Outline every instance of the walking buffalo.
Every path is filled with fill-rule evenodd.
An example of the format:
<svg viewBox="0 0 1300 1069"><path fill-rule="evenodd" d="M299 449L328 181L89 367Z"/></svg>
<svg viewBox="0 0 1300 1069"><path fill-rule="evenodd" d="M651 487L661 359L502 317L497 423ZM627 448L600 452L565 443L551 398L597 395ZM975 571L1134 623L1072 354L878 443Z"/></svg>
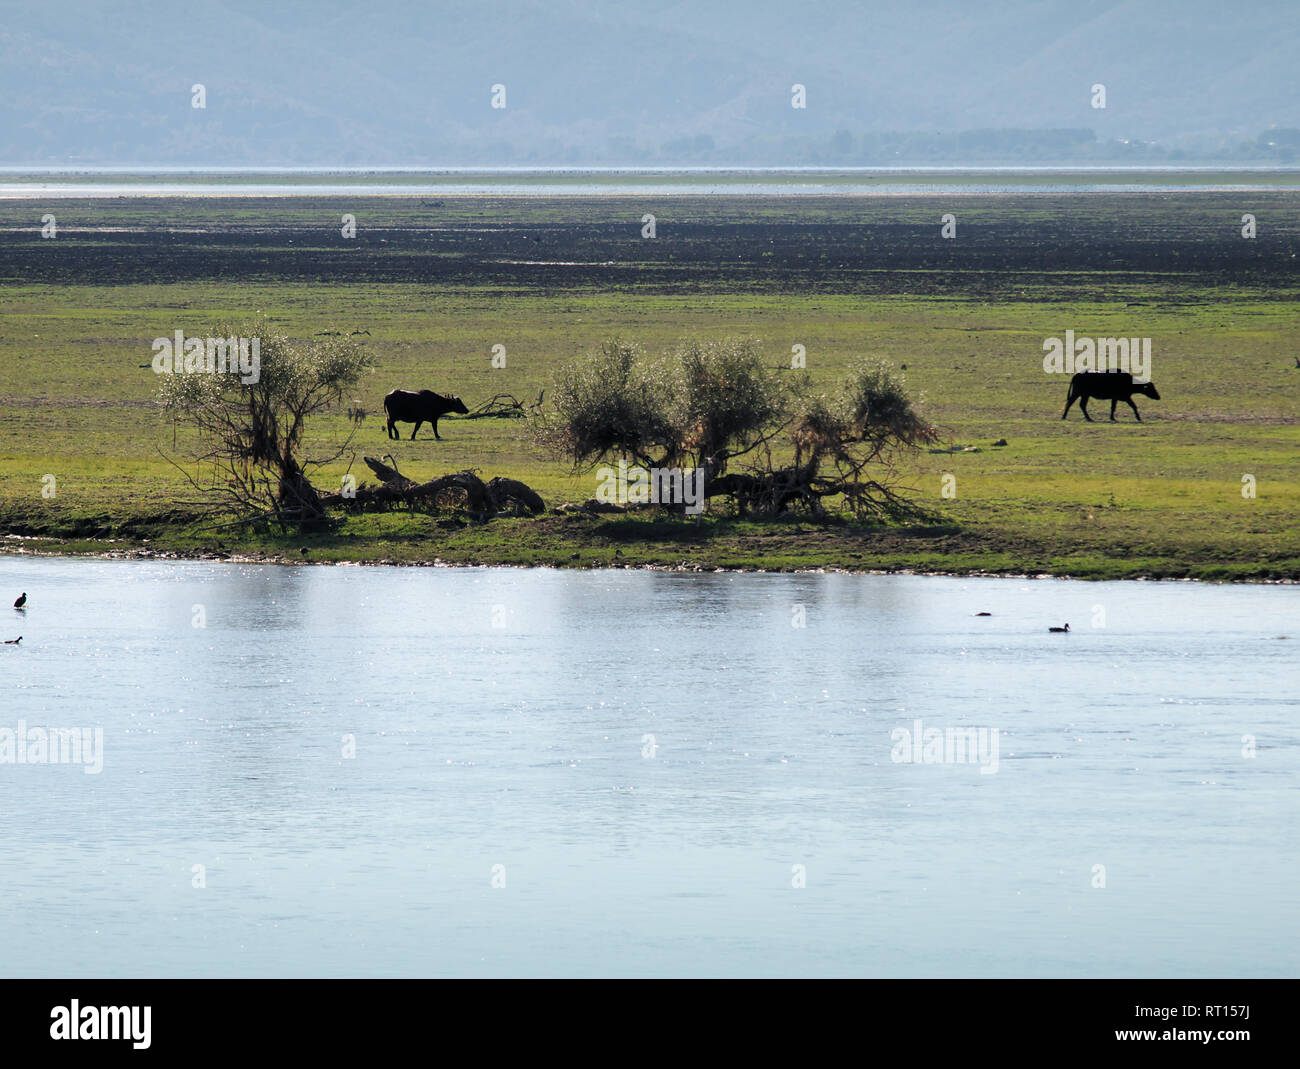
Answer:
<svg viewBox="0 0 1300 1069"><path fill-rule="evenodd" d="M387 417L387 432L390 439L399 439L395 424L399 422L413 422L415 426L410 437L414 440L422 422L430 422L433 427L435 438L441 441L437 426L439 417L448 413L468 414L468 410L460 397L440 395L430 390L413 391L394 389L384 397L384 407Z"/></svg>
<svg viewBox="0 0 1300 1069"><path fill-rule="evenodd" d="M1078 399L1080 409L1086 420L1092 421L1085 406L1090 398L1111 400L1111 421L1115 421L1116 406L1119 401L1125 401L1133 410L1137 419L1141 422L1141 416L1133 402L1132 394L1139 393L1158 401L1160 396L1152 382L1135 383L1131 374L1124 372L1081 372L1074 375L1071 380L1066 405L1061 418L1065 419L1072 404Z"/></svg>

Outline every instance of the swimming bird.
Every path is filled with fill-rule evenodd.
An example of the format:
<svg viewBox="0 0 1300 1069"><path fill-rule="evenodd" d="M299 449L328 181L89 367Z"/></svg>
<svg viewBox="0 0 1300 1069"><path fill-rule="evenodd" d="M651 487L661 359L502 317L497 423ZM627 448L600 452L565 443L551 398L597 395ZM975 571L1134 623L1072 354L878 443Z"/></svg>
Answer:
<svg viewBox="0 0 1300 1069"><path fill-rule="evenodd" d="M978 612L972 615L978 617L988 617L992 615L991 613L982 611L983 612Z"/></svg>
<svg viewBox="0 0 1300 1069"><path fill-rule="evenodd" d="M25 591L14 603L14 608L20 609L25 606L27 599Z"/></svg>
<svg viewBox="0 0 1300 1069"><path fill-rule="evenodd" d="M1062 627L1049 627L1049 632L1060 633L1069 632L1070 628L1068 622Z"/></svg>
<svg viewBox="0 0 1300 1069"><path fill-rule="evenodd" d="M5 640L4 644L9 644L16 645L20 643L22 639L21 634L19 637L13 640Z"/></svg>

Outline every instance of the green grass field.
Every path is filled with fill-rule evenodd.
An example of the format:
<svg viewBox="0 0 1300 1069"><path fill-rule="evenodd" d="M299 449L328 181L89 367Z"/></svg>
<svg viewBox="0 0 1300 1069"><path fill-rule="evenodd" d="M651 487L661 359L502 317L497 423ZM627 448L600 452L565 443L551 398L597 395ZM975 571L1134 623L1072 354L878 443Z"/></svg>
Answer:
<svg viewBox="0 0 1300 1069"><path fill-rule="evenodd" d="M1241 579L1300 579L1300 319L1296 312L1300 194L1272 193L921 198L518 199L150 200L0 202L0 527L11 550L263 555L313 559L789 568L834 567ZM913 528L856 527L843 522L743 521L712 511L699 524L646 515L595 518L554 515L460 526L454 517L395 514L350 517L338 533L306 539L198 531L189 487L163 454L182 460L190 438L158 413L151 339L261 314L290 336L361 330L378 369L355 393L369 413L353 444L357 456L390 453L417 480L467 468L525 480L552 505L593 497L597 480L534 452L518 420L443 420L443 441L385 439L380 399L393 386L459 393L471 406L499 392L530 401L549 385L555 366L616 334L657 350L685 336L754 335L777 366L789 366L792 346L803 345L810 374L829 385L860 355L894 361L949 444L979 451L914 456L906 480L941 519ZM1160 402L1137 397L1145 423L1093 401L1094 424L1059 419L1069 382L1042 370L1042 342L1069 329L1082 336L1150 336ZM338 441L350 427L342 410L311 425L314 448ZM958 241L939 239L939 213L958 214ZM46 242L38 233L44 211L58 214L59 236ZM658 238L640 239L642 212L657 213ZM337 220L355 212L359 237L342 240ZM1258 239L1239 235L1242 212L1258 215ZM336 489L347 465L339 463L315 481ZM492 346L506 346L506 368L491 367ZM955 476L955 498L941 497L943 475ZM1257 497L1242 497L1243 475L1255 477ZM55 476L56 496L42 497L43 475Z"/></svg>

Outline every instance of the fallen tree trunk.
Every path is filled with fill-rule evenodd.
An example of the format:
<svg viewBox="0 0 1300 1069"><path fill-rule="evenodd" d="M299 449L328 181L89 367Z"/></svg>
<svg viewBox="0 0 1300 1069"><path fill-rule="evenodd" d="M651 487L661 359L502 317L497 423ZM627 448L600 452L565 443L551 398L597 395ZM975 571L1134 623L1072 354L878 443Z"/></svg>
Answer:
<svg viewBox="0 0 1300 1069"><path fill-rule="evenodd" d="M462 506L475 518L486 520L497 514L511 511L537 514L546 511L541 496L519 480L497 477L485 484L474 471L463 471L445 475L417 485L402 477L406 481L391 480L378 487L364 486L347 495L336 493L322 499L326 505L348 511L376 511L401 506L411 509L419 507L428 509Z"/></svg>
<svg viewBox="0 0 1300 1069"><path fill-rule="evenodd" d="M474 472L465 471L442 476L404 491L404 496L412 503L423 503L433 506L447 503L457 495L447 493L452 490L463 496L469 512L486 516L495 511L486 486Z"/></svg>
<svg viewBox="0 0 1300 1069"><path fill-rule="evenodd" d="M539 514L545 511L545 506L542 498L523 482L503 477L494 477L487 485L487 492L499 511L507 511L512 501L521 510L535 514Z"/></svg>
<svg viewBox="0 0 1300 1069"><path fill-rule="evenodd" d="M416 485L414 481L404 476L394 467L390 467L381 461L371 457L363 457L364 461L381 481L384 484L398 490L408 489Z"/></svg>

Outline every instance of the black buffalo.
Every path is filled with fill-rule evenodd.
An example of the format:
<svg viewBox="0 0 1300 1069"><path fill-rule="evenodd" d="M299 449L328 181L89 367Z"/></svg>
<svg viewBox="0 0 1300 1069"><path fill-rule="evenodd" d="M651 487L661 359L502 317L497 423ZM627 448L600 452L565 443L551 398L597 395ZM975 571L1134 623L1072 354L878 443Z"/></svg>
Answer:
<svg viewBox="0 0 1300 1069"><path fill-rule="evenodd" d="M1161 398L1152 382L1135 383L1131 374L1123 372L1081 372L1074 375L1071 381L1066 405L1061 418L1065 419L1072 404L1078 399L1080 409L1086 420L1092 421L1085 407L1089 399L1094 398L1111 401L1110 421L1115 421L1116 406L1119 401L1125 401L1133 410L1137 419L1141 422L1141 416L1133 402L1132 394L1139 393L1156 400Z"/></svg>
<svg viewBox="0 0 1300 1069"><path fill-rule="evenodd" d="M383 401L387 419L387 432L390 439L399 439L395 424L399 422L413 422L415 426L410 437L414 440L422 422L431 422L436 439L440 440L437 427L439 417L448 413L469 413L460 397L440 395L430 390L412 391L396 389L387 394Z"/></svg>

